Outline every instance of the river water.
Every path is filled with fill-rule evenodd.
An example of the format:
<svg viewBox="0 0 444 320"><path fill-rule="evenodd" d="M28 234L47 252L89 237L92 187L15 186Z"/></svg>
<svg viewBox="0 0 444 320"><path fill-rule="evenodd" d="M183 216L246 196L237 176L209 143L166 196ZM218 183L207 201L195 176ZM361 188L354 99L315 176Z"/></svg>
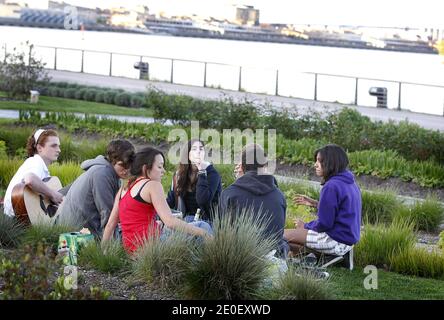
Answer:
<svg viewBox="0 0 444 320"><path fill-rule="evenodd" d="M370 87L377 86L387 87L388 93L388 108L397 108L399 96L399 81L444 86L444 57L438 55L300 45L241 41L121 33L31 28L0 26L0 45L6 44L8 52L26 40L37 46L36 53L46 63L48 68L54 68L55 62L59 70L80 71L82 66L82 52L78 50L57 49L57 60L54 48L41 48L41 46L78 49L104 52L85 52L83 58L83 72L110 75L110 52L122 54L112 54L111 74L115 76L138 78L138 71L133 68L135 62L142 60L149 63L150 80L171 81L171 60L159 58L168 58L219 63L228 65L208 64L206 72L206 85L220 88L238 90L239 86L239 66L242 66L241 89L248 91L262 93L275 94L277 73L278 69L278 91L279 95L310 99L314 98L315 76L309 73L319 73L350 76L354 78L345 78L319 75L317 79L317 100L346 103L353 103L355 99L356 77L396 81L392 82L360 79L358 83L357 99L360 106L376 106L376 98L368 93ZM444 88L403 84L401 91L401 108L419 112L442 115L444 107ZM175 83L203 86L204 81L204 63L177 61L173 63ZM4 48L0 52L0 59L4 54Z"/></svg>

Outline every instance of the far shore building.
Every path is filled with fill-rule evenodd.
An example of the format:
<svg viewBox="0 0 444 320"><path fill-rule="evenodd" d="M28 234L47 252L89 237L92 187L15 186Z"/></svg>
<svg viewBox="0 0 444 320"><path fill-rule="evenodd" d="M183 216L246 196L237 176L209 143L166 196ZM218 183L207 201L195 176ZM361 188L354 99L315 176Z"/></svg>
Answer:
<svg viewBox="0 0 444 320"><path fill-rule="evenodd" d="M236 6L236 9L235 22L241 25L258 26L259 26L259 10L254 8L253 6Z"/></svg>
<svg viewBox="0 0 444 320"><path fill-rule="evenodd" d="M20 18L20 13L22 8L19 4L15 3L10 3L6 4L5 1L1 2L1 0L0 1L0 17L13 18Z"/></svg>

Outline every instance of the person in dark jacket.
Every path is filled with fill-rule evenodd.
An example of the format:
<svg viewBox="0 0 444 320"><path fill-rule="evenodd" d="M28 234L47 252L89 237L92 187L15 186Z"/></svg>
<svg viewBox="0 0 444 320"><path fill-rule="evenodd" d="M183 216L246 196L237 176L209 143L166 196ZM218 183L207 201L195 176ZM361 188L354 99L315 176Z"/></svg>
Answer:
<svg viewBox="0 0 444 320"><path fill-rule="evenodd" d="M230 212L239 213L244 209L251 208L257 216L258 221L266 221L267 225L264 236L273 238L277 240L277 245L276 249L278 256L285 258L290 248L283 236L286 218L286 202L285 197L278 187L276 180L273 175L266 173L266 167L267 161L265 153L262 147L256 144L249 144L242 150L241 163L236 166L235 172L237 180L223 191L220 200L220 211L228 210Z"/></svg>
<svg viewBox="0 0 444 320"><path fill-rule="evenodd" d="M314 155L316 174L322 178L322 187L319 202L304 195L297 195L294 200L296 204L311 206L317 208L317 219L308 223L298 219L295 223L296 229L285 230L285 236L294 252L298 252L303 246L321 253L341 256L347 253L360 239L360 229L362 204L361 193L352 173L347 169L349 162L346 152L339 145L329 144L315 151Z"/></svg>
<svg viewBox="0 0 444 320"><path fill-rule="evenodd" d="M177 171L173 177L170 190L167 196L167 202L171 208L181 212L185 221L189 222L200 219L211 223L212 219L212 209L217 206L222 189L221 177L212 164L205 160L205 151L203 142L192 138L182 150L181 154L180 163ZM200 210L199 217L195 216L199 208Z"/></svg>

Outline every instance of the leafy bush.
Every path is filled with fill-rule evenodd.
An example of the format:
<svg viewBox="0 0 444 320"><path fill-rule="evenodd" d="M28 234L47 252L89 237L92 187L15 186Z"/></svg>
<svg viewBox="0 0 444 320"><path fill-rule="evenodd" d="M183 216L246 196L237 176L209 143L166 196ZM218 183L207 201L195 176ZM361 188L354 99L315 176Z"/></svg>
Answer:
<svg viewBox="0 0 444 320"><path fill-rule="evenodd" d="M104 96L104 102L108 104L114 104L115 98L116 96L119 92L115 90L107 90L109 91L105 91Z"/></svg>
<svg viewBox="0 0 444 320"><path fill-rule="evenodd" d="M97 91L95 98L95 102L101 103L105 102L105 92L103 91Z"/></svg>
<svg viewBox="0 0 444 320"><path fill-rule="evenodd" d="M96 95L98 91L94 89L88 89L85 93L83 97L84 100L89 101L95 101L96 97Z"/></svg>
<svg viewBox="0 0 444 320"><path fill-rule="evenodd" d="M114 103L119 106L131 107L131 98L130 94L126 93L119 93L121 94L117 94L114 99Z"/></svg>
<svg viewBox="0 0 444 320"><path fill-rule="evenodd" d="M390 226L380 225L366 225L362 233L361 239L355 247L355 261L357 265L364 266L368 265L385 266L387 269L390 264L390 258L392 254L395 255L410 249L412 248L416 240L413 231L414 225L412 222L395 219Z"/></svg>
<svg viewBox="0 0 444 320"><path fill-rule="evenodd" d="M24 300L33 299L31 300L73 299L77 300L82 299L108 299L109 293L98 288L80 288L73 290L65 288L65 277L61 276L57 277L57 273L60 273L59 268L52 256L51 250L40 243L33 247L27 245L16 259L7 259L3 258L0 264L0 279L3 279L0 283L0 299L4 300L15 299Z"/></svg>
<svg viewBox="0 0 444 320"><path fill-rule="evenodd" d="M192 256L192 263L186 275L185 288L185 295L190 298L203 299L246 299L257 298L262 285L269 274L269 263L264 256L269 253L275 245L275 240L264 238L265 221L259 221L254 218L254 212L244 210L236 216L230 212L218 212L213 222L214 239L205 242L199 246Z"/></svg>
<svg viewBox="0 0 444 320"><path fill-rule="evenodd" d="M6 53L4 61L0 61L0 86L1 90L5 91L8 97L12 98L25 100L29 97L30 91L36 88L39 82L42 83L48 83L49 81L48 73L44 68L45 64L35 58L34 46L27 41L25 46L28 51L27 53L19 52L14 48L13 53Z"/></svg>
<svg viewBox="0 0 444 320"><path fill-rule="evenodd" d="M49 87L48 90L48 95L52 97L57 97L64 96L64 89L56 87ZM63 95L62 93L63 91Z"/></svg>
<svg viewBox="0 0 444 320"><path fill-rule="evenodd" d="M423 248L411 248L409 249L390 256L390 269L398 273L422 277L432 278L444 280L444 255L440 252L435 251L429 252Z"/></svg>
<svg viewBox="0 0 444 320"><path fill-rule="evenodd" d="M84 88L80 88L82 89L78 89L75 94L75 99L80 100L84 100L84 98L88 89Z"/></svg>
<svg viewBox="0 0 444 320"><path fill-rule="evenodd" d="M64 88L64 89L69 87L70 85L70 83L66 82L52 82L54 83L50 83L60 88Z"/></svg>
<svg viewBox="0 0 444 320"><path fill-rule="evenodd" d="M16 248L19 244L22 236L24 232L24 227L14 218L10 217L2 213L1 211L0 216L0 248Z"/></svg>
<svg viewBox="0 0 444 320"><path fill-rule="evenodd" d="M67 88L64 92L64 98L73 99L77 98L76 97L77 88L76 90L76 88Z"/></svg>
<svg viewBox="0 0 444 320"><path fill-rule="evenodd" d="M132 94L130 100L130 107L135 108L141 108L145 106L145 100L143 96L136 94Z"/></svg>
<svg viewBox="0 0 444 320"><path fill-rule="evenodd" d="M8 156L13 156L16 152L17 149L23 148L26 144L27 138L33 133L33 128L20 128L20 129L16 126L9 126L5 125L0 127L0 140L5 141L7 149ZM34 119L38 117L34 116ZM21 113L18 114L23 114L23 112Z"/></svg>
<svg viewBox="0 0 444 320"><path fill-rule="evenodd" d="M282 135L278 135L276 145L278 146L277 151L277 156L282 159L284 163L292 163L290 164L300 163L306 165L314 163L314 152L319 148L325 145L326 141L321 141L308 138L303 138L299 140L293 140L285 139Z"/></svg>
<svg viewBox="0 0 444 320"><path fill-rule="evenodd" d="M79 265L92 268L107 273L114 274L123 270L130 264L126 253L124 250L120 241L112 240L101 246L100 242L94 242L90 243L81 249L78 257Z"/></svg>

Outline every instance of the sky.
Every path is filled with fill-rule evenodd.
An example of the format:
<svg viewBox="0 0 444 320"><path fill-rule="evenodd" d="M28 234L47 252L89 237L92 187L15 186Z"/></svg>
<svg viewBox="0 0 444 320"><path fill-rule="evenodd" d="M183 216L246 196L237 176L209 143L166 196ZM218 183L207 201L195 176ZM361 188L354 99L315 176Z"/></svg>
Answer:
<svg viewBox="0 0 444 320"><path fill-rule="evenodd" d="M216 16L223 12L227 12L228 5L235 4L252 5L260 10L260 23L324 24L337 25L360 25L393 27L444 28L443 10L444 6L439 0L236 0L125 0L64 0L66 2L85 7L122 6L130 7L139 4L147 5L151 11L163 11L175 15L185 14L189 15L194 14L205 16ZM45 0L26 0L30 3L38 3Z"/></svg>

